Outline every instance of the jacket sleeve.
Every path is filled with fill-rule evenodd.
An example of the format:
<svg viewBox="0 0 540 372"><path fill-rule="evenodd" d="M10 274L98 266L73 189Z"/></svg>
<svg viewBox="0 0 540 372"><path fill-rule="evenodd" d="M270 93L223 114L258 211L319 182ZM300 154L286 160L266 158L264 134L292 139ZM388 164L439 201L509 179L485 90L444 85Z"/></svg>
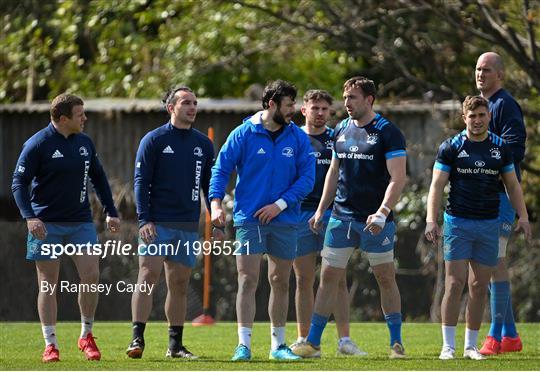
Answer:
<svg viewBox="0 0 540 372"><path fill-rule="evenodd" d="M98 197L103 207L106 214L111 217L118 217L118 213L115 207L110 186L105 172L100 162L95 148L93 144L91 146L93 151L89 172L90 178L95 190Z"/></svg>
<svg viewBox="0 0 540 372"><path fill-rule="evenodd" d="M502 100L495 110L497 110L497 117L500 118L495 125L497 133L509 146L512 151L514 163L518 165L523 160L525 152L526 132L522 111L517 103L511 100Z"/></svg>
<svg viewBox="0 0 540 372"><path fill-rule="evenodd" d="M140 227L150 222L150 187L153 176L154 165L157 159L152 139L148 134L140 142L136 157L134 176L134 191L136 207Z"/></svg>
<svg viewBox="0 0 540 372"><path fill-rule="evenodd" d="M240 161L242 153L242 143L245 136L240 126L230 134L220 151L215 164L212 168L212 172L209 190L209 201L215 198L224 199L225 191L230 175Z"/></svg>
<svg viewBox="0 0 540 372"><path fill-rule="evenodd" d="M12 192L16 203L19 209L21 214L24 219L35 218L36 216L32 208L30 198L29 187L39 168L39 155L37 145L33 145L25 143L14 170L12 185Z"/></svg>
<svg viewBox="0 0 540 372"><path fill-rule="evenodd" d="M313 189L315 181L315 158L311 153L311 145L306 134L301 132L298 130L295 134L297 137L298 146L297 169L297 177L295 181L279 198L284 199L288 206L291 206L302 201Z"/></svg>
<svg viewBox="0 0 540 372"><path fill-rule="evenodd" d="M212 168L215 162L215 154L212 141L208 140L207 151L208 155L208 159L203 170L201 184L205 197L205 201L207 209L209 212L211 211L209 193L210 183L212 172Z"/></svg>

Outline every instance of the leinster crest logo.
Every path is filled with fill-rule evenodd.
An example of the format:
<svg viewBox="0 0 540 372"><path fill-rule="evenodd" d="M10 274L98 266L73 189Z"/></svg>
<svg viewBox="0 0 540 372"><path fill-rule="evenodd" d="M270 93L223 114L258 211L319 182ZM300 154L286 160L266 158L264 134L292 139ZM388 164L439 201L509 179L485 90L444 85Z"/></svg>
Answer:
<svg viewBox="0 0 540 372"><path fill-rule="evenodd" d="M371 145L375 145L377 143L378 139L378 138L377 134L369 134L367 137L366 142Z"/></svg>
<svg viewBox="0 0 540 372"><path fill-rule="evenodd" d="M489 150L492 158L499 160L501 159L501 154L499 149L497 148L493 148Z"/></svg>

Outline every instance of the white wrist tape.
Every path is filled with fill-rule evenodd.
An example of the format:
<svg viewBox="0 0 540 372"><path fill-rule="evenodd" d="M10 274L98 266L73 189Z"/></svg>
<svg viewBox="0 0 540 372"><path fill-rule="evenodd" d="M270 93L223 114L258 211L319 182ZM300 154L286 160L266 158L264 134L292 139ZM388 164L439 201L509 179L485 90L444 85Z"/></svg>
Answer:
<svg viewBox="0 0 540 372"><path fill-rule="evenodd" d="M380 209L381 209L385 210L388 214L392 211L391 210L387 205L381 205Z"/></svg>
<svg viewBox="0 0 540 372"><path fill-rule="evenodd" d="M282 211L287 208L288 205L284 199L281 198L276 201L275 202L275 203L280 209Z"/></svg>
<svg viewBox="0 0 540 372"><path fill-rule="evenodd" d="M381 229L384 228L387 216L382 213L378 212L380 213L376 213L371 220L371 224L372 223L380 227Z"/></svg>

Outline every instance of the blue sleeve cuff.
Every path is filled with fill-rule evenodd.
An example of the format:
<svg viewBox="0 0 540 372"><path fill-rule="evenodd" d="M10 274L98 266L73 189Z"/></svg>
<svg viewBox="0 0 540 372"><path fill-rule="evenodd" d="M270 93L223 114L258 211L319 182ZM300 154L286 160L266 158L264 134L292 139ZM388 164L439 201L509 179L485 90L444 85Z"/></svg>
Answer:
<svg viewBox="0 0 540 372"><path fill-rule="evenodd" d="M435 169L450 173L451 167L447 165L441 163L437 161L436 161L434 165L434 169Z"/></svg>
<svg viewBox="0 0 540 372"><path fill-rule="evenodd" d="M389 152L388 151L385 155L386 160L398 157L402 157L406 156L406 150L397 150Z"/></svg>
<svg viewBox="0 0 540 372"><path fill-rule="evenodd" d="M504 166L501 171L501 173L506 173L515 171L515 169L514 164L511 164Z"/></svg>

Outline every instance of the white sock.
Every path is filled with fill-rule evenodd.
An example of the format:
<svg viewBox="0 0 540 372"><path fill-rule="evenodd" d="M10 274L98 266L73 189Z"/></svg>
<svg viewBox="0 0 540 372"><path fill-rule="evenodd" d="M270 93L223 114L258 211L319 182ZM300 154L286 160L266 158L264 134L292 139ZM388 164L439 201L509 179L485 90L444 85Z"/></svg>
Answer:
<svg viewBox="0 0 540 372"><path fill-rule="evenodd" d="M80 338L85 338L88 334L92 332L93 322L94 324L94 318L87 317L81 316L81 333Z"/></svg>
<svg viewBox="0 0 540 372"><path fill-rule="evenodd" d="M442 328L443 344L443 348L445 347L449 347L455 350L455 342L456 326L447 326L443 325Z"/></svg>
<svg viewBox="0 0 540 372"><path fill-rule="evenodd" d="M274 350L278 349L279 346L285 344L285 327L271 327L271 349Z"/></svg>
<svg viewBox="0 0 540 372"><path fill-rule="evenodd" d="M56 326L54 325L42 325L42 331L45 342L45 345L47 346L50 344L54 344L58 349L58 344L56 336Z"/></svg>
<svg viewBox="0 0 540 372"><path fill-rule="evenodd" d="M251 349L251 343L252 329L247 327L238 327L238 330L239 344L242 344Z"/></svg>
<svg viewBox="0 0 540 372"><path fill-rule="evenodd" d="M464 349L476 348L477 346L477 342L479 330L473 330L466 328Z"/></svg>
<svg viewBox="0 0 540 372"><path fill-rule="evenodd" d="M338 342L339 345L342 345L342 343L346 342L351 340L350 337L346 336L347 337L341 337Z"/></svg>

